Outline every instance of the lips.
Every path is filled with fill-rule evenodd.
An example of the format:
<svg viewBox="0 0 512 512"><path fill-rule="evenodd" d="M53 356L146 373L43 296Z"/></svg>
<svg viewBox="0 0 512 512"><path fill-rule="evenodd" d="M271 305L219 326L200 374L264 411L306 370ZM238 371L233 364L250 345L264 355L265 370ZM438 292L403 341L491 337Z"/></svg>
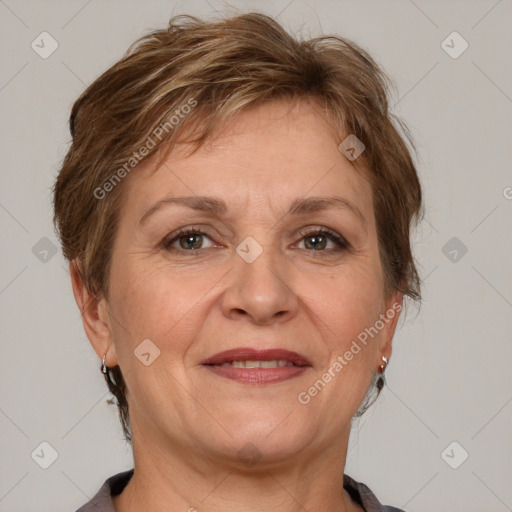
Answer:
<svg viewBox="0 0 512 512"><path fill-rule="evenodd" d="M298 377L312 367L311 363L304 357L297 353L289 350L279 349L258 350L249 348L238 348L219 353L203 361L202 365L208 370L220 377L233 380L240 383L253 385L272 384Z"/></svg>
<svg viewBox="0 0 512 512"><path fill-rule="evenodd" d="M259 350L248 348L237 348L218 353L202 362L203 365L220 365L224 363L230 363L234 361L286 361L291 363L295 366L303 367L306 366L313 366L306 358L295 352L283 349L277 349Z"/></svg>

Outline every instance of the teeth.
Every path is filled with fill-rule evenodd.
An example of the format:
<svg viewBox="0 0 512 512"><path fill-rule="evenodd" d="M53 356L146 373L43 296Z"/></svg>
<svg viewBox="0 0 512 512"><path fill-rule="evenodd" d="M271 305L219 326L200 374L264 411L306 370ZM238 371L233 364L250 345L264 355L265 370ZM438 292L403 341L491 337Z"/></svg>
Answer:
<svg viewBox="0 0 512 512"><path fill-rule="evenodd" d="M239 368L274 368L288 366L295 366L293 363L285 360L259 361L251 361L235 361L222 363L221 366L231 366Z"/></svg>

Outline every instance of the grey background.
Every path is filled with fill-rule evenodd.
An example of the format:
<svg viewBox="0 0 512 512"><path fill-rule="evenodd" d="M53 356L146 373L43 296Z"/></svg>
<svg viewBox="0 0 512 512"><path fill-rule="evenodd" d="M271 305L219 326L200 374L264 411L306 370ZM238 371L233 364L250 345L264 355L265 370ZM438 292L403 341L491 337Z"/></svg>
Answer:
<svg viewBox="0 0 512 512"><path fill-rule="evenodd" d="M133 40L149 30L165 26L172 12L208 16L220 12L257 8L276 17L291 31L313 35L335 33L352 39L368 50L397 82L399 91L394 111L408 123L419 149L419 169L426 196L427 217L414 237L416 254L424 284L424 303L419 313L411 306L405 322L400 321L387 376L389 385L352 432L346 473L370 486L382 502L416 511L458 512L512 510L512 331L511 212L512 208L511 141L512 112L511 67L512 1L310 1L300 0L224 2L211 0L171 1L32 1L0 0L1 67L0 76L1 142L0 203L1 243L0 288L2 356L0 360L0 511L72 511L89 499L108 476L132 467L131 449L123 442L116 408L104 402L110 397L99 369L99 362L84 333L73 297L65 262L59 251L51 220L50 188L70 139L66 121L73 101L91 81L119 58ZM60 46L48 59L41 58L30 46L43 30L49 32ZM467 50L455 60L440 45L455 30L470 44ZM50 451L38 445L46 440L59 455L48 469L41 468L30 455ZM442 453L453 440L460 444L443 458ZM470 456L456 469L450 468L461 460L464 449Z"/></svg>

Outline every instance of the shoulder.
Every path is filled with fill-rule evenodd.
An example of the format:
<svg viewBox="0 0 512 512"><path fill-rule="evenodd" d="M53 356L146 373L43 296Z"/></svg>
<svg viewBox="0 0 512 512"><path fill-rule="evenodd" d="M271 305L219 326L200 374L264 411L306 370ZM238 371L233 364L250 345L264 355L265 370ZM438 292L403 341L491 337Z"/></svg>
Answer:
<svg viewBox="0 0 512 512"><path fill-rule="evenodd" d="M349 493L354 501L363 507L366 512L406 512L401 509L395 507L382 505L370 488L363 483L358 482L346 474L344 476L344 487Z"/></svg>
<svg viewBox="0 0 512 512"><path fill-rule="evenodd" d="M120 494L133 475L134 470L131 469L126 471L118 473L108 478L103 484L96 494L88 502L74 512L116 512L112 500L112 496Z"/></svg>

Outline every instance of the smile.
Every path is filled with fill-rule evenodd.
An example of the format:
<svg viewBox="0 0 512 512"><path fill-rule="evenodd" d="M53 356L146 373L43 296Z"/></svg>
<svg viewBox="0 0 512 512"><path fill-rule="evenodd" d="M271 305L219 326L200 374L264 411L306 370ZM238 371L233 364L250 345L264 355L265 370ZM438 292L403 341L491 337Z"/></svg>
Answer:
<svg viewBox="0 0 512 512"><path fill-rule="evenodd" d="M312 366L307 359L297 353L282 349L259 350L248 348L240 348L221 352L203 361L202 365L218 376L248 384L265 384L281 382L299 376Z"/></svg>
<svg viewBox="0 0 512 512"><path fill-rule="evenodd" d="M223 367L227 366L231 366L239 368L274 368L288 366L296 366L295 364L289 361L283 360L259 361L252 361L249 360L245 361L237 361L225 362L219 365Z"/></svg>

